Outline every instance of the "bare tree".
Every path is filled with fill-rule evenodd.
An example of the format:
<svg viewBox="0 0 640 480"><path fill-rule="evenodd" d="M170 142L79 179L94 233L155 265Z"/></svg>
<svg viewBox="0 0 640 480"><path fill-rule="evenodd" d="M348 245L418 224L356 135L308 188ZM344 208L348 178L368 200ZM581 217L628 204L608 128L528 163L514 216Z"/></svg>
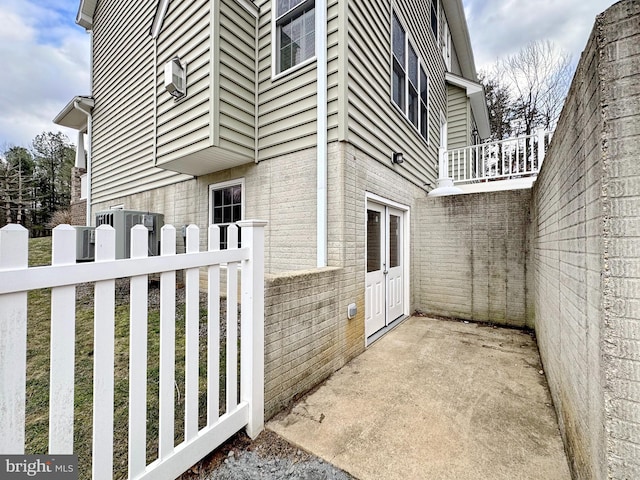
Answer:
<svg viewBox="0 0 640 480"><path fill-rule="evenodd" d="M510 92L512 107L512 126L518 133L531 134L537 126L550 130L554 128L560 114L571 80L572 69L570 56L558 50L551 41L535 41L528 44L515 54L500 60L496 64L496 78L502 78L504 83Z"/></svg>

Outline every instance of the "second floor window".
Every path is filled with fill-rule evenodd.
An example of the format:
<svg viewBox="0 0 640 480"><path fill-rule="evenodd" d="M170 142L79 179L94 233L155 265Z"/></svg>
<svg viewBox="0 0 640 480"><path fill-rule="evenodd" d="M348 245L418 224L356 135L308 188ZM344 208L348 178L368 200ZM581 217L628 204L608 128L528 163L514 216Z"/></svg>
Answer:
<svg viewBox="0 0 640 480"><path fill-rule="evenodd" d="M392 99L409 121L418 131L425 141L428 141L428 77L424 66L409 39L395 12L392 18Z"/></svg>
<svg viewBox="0 0 640 480"><path fill-rule="evenodd" d="M431 10L430 8L431 13L430 17L431 17L430 22L432 31L436 39L438 39L438 0L431 0Z"/></svg>
<svg viewBox="0 0 640 480"><path fill-rule="evenodd" d="M275 0L275 13L277 73L283 72L315 56L315 0Z"/></svg>

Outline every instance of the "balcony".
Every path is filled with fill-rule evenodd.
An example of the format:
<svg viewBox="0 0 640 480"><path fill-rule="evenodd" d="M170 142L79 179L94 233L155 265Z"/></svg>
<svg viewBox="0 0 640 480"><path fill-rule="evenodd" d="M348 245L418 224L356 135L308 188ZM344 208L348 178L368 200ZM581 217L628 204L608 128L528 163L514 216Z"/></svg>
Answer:
<svg viewBox="0 0 640 480"><path fill-rule="evenodd" d="M540 130L534 134L450 150L440 149L439 164L439 175L437 186L429 195L434 196L531 188L541 167L552 136L551 132Z"/></svg>

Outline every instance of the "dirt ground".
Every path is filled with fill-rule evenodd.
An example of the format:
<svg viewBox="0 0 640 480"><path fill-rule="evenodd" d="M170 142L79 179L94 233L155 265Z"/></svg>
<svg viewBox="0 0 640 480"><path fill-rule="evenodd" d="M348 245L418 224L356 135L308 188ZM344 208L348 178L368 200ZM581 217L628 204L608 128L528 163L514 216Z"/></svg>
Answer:
<svg viewBox="0 0 640 480"><path fill-rule="evenodd" d="M239 432L196 465L189 471L180 477L181 480L241 480L264 479L274 480L281 479L304 480L354 480L352 476L317 457L306 452L289 443L275 433L269 430L265 430L253 441L243 432Z"/></svg>

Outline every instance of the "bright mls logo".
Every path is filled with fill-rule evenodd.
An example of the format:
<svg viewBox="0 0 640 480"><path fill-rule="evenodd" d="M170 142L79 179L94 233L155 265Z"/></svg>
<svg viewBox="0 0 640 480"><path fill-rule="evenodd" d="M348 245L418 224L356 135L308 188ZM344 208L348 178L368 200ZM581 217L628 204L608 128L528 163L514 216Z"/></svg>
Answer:
<svg viewBox="0 0 640 480"><path fill-rule="evenodd" d="M37 479L60 480L77 480L78 476L77 467L77 456L73 455L0 455L0 479L5 480Z"/></svg>

